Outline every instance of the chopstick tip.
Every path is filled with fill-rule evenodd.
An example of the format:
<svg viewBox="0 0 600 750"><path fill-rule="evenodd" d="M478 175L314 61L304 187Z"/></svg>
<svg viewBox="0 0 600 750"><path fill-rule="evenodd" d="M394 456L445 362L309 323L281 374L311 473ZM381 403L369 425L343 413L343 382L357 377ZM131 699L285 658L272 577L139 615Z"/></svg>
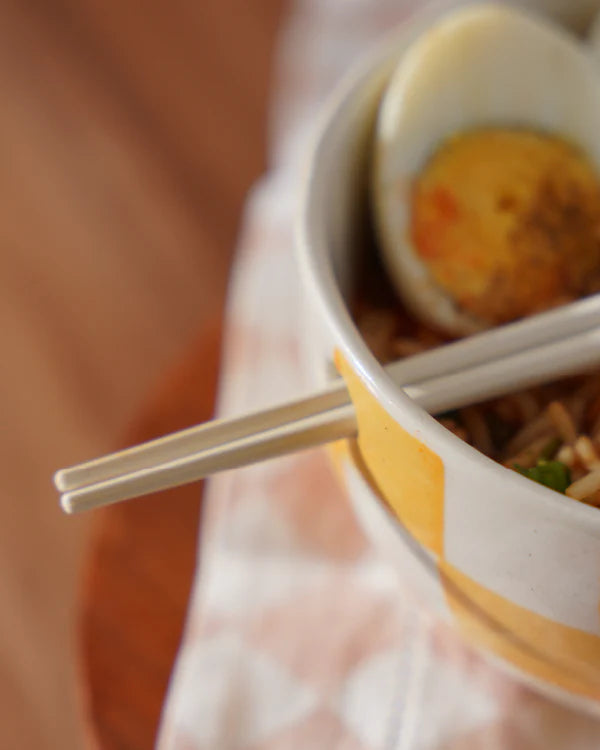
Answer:
<svg viewBox="0 0 600 750"><path fill-rule="evenodd" d="M60 501L60 505L62 509L65 513L70 515L76 512L76 508L72 500L70 493L66 493L61 496Z"/></svg>
<svg viewBox="0 0 600 750"><path fill-rule="evenodd" d="M56 488L60 492L64 492L67 488L66 475L66 471L63 469L56 471L53 477L53 481Z"/></svg>

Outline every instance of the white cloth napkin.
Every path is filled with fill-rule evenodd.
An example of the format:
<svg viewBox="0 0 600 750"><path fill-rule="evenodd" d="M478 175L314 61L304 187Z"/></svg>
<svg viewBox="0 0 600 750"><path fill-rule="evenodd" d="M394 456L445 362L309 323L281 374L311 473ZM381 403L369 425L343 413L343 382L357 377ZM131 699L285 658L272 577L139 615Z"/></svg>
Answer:
<svg viewBox="0 0 600 750"><path fill-rule="evenodd" d="M218 476L210 482L201 531L200 557L185 634L165 708L159 742L160 750L277 750L301 748L329 748L337 750L447 750L499 747L507 750L600 747L600 724L541 698L486 663L450 631L421 612L399 578L367 543L356 523L324 451L314 451ZM293 226L308 142L319 105L348 67L394 25L409 21L418 0L298 0L282 35L271 134L271 171L250 194L232 280L219 412L228 416L301 394L310 387L300 357L301 292L293 251Z"/></svg>

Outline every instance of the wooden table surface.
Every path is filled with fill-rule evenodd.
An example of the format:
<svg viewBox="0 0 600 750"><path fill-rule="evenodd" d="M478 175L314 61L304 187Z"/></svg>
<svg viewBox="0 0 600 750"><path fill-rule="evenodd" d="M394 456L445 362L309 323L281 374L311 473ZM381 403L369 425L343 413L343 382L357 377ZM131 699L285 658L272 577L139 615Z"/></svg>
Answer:
<svg viewBox="0 0 600 750"><path fill-rule="evenodd" d="M2 352L0 428L0 602L3 612L0 643L0 746L31 750L79 747L81 702L77 702L73 663L76 623L82 623L85 659L77 675L86 677L88 734L100 739L100 747L150 748L167 675L179 634L193 557L198 488L178 502L149 501L73 519L61 515L50 479L55 469L209 414L218 333L228 271L246 191L265 168L266 112L276 36L284 0L145 0L0 0L2 19L0 26L0 263L0 348ZM181 387L157 382L198 382L185 392L192 400L176 401ZM136 649L125 655L122 645L134 631ZM154 575L153 597L139 583ZM113 701L119 681L130 689ZM82 558L86 565L85 585L79 583ZM110 606L123 615L111 619Z"/></svg>
<svg viewBox="0 0 600 750"><path fill-rule="evenodd" d="M88 549L80 597L80 660L82 703L91 747L115 750L152 748L166 689L181 636L196 557L202 482L186 486L110 507L99 513ZM207 321L189 353L165 380L164 384L132 428L128 444L139 442L209 419L212 415L217 379L220 344L220 320Z"/></svg>
<svg viewBox="0 0 600 750"><path fill-rule="evenodd" d="M106 23L97 2L90 19L116 50L130 58L132 39L149 54L135 61L135 88L152 96L154 110L129 102L130 88L122 87L121 104L128 102L132 117L148 134L149 141L159 147L161 158L174 165L174 179L201 214L202 242L197 251L206 271L206 288L198 288L198 295L211 294L211 287L223 290L233 238L248 177L256 172L264 157L265 106L273 43L280 7L274 0L261 0L260 6L236 0L205 0L193 6L196 24L189 25L190 4L168 5L165 0L145 7L142 19L133 4L122 8L119 27ZM165 692L182 631L196 555L201 483L109 508L98 515L89 545L81 592L81 669L83 705L91 746L109 750L136 750L153 746ZM197 337L130 429L126 444L142 441L211 418L217 379L222 321L220 306L203 308ZM113 70L104 65L101 72L117 84Z"/></svg>

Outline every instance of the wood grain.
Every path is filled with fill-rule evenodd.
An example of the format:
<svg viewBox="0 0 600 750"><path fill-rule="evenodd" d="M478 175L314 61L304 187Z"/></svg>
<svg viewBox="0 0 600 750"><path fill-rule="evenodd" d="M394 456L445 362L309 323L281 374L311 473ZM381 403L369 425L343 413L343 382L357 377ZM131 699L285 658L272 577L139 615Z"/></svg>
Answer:
<svg viewBox="0 0 600 750"><path fill-rule="evenodd" d="M201 489L202 483L190 485L108 508L98 514L89 548L81 595L81 680L86 723L93 746L104 748L151 748L153 744L166 688L181 635L195 563ZM169 378L132 429L128 444L145 440L211 418L218 370L219 324L209 322L191 353Z"/></svg>
<svg viewBox="0 0 600 750"><path fill-rule="evenodd" d="M1 0L0 49L0 316L1 369L0 442L0 588L3 615L0 630L0 745L25 750L80 746L80 710L74 686L74 649L77 614L76 594L82 557L105 517L66 518L60 514L50 480L53 470L115 448L160 377L223 306L227 274L246 190L265 168L266 107L275 36L282 0L258 0L250 5L240 0L150 0L142 5L131 0Z"/></svg>

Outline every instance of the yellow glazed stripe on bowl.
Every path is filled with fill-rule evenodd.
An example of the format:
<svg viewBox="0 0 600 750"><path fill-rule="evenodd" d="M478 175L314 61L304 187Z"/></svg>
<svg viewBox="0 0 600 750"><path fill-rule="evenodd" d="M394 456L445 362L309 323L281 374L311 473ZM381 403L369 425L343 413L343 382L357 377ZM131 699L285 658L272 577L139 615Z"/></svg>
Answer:
<svg viewBox="0 0 600 750"><path fill-rule="evenodd" d="M357 414L359 461L354 458L352 451L347 451L346 456L363 475L376 494L386 502L411 535L434 554L440 575L439 584L442 588L448 608L459 630L468 641L490 649L493 653L529 674L583 696L595 699L600 698L597 666L600 662L600 637L554 621L513 602L481 584L446 560L444 554L444 466L440 457L415 437L411 435L383 409L340 353L336 351L334 357L336 364L348 387Z"/></svg>

